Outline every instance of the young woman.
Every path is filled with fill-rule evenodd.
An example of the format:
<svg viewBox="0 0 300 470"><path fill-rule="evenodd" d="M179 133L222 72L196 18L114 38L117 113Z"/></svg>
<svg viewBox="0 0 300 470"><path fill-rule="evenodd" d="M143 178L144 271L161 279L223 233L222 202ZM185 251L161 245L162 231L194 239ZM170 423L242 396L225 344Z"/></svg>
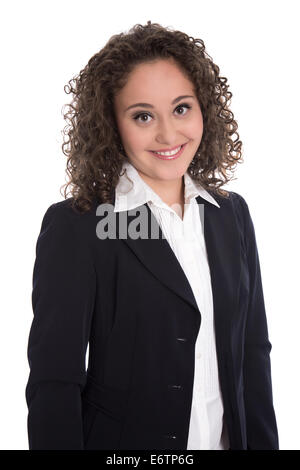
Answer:
<svg viewBox="0 0 300 470"><path fill-rule="evenodd" d="M30 373L27 389L29 449L167 449L171 450L196 449L226 450L237 449L278 449L278 435L272 396L270 350L259 261L253 224L247 204L240 194L219 189L229 181L229 173L242 158L236 123L228 105L231 94L219 70L205 50L203 41L147 21L147 26L135 25L129 32L113 36L101 51L93 56L67 90L75 96L65 117L70 122L65 129L69 140L63 144L69 178L64 194L65 200L52 204L45 213L37 243L33 279L32 301L34 316L29 336L28 351ZM66 197L70 185L71 197ZM87 345L89 354L86 368Z"/></svg>

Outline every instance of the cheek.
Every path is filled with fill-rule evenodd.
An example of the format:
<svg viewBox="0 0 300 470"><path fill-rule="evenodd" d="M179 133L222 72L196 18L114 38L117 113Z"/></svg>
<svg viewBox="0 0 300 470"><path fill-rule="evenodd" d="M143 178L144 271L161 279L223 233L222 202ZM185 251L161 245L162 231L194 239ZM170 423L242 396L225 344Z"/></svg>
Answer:
<svg viewBox="0 0 300 470"><path fill-rule="evenodd" d="M126 142L128 146L130 143L130 142L134 140L134 134L133 129L129 122L120 120L118 124L118 126L121 138L122 138L123 142Z"/></svg>
<svg viewBox="0 0 300 470"><path fill-rule="evenodd" d="M197 139L201 138L203 133L203 122L202 115L200 114L196 116L189 122L188 130L190 138Z"/></svg>
<svg viewBox="0 0 300 470"><path fill-rule="evenodd" d="M137 150L142 149L145 147L145 132L140 132L137 126L131 125L127 125L123 127L123 141L129 148Z"/></svg>

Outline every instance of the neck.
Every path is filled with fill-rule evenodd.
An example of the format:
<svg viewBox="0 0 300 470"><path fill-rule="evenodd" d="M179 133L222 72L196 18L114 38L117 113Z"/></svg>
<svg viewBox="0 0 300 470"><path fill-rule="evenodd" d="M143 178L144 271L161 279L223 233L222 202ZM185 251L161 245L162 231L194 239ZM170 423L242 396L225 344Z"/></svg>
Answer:
<svg viewBox="0 0 300 470"><path fill-rule="evenodd" d="M156 193L167 205L171 206L175 204L179 205L181 209L181 215L177 209L173 208L180 216L183 215L184 203L184 179L183 175L181 178L175 180L167 181L154 180L143 174L139 173L141 177Z"/></svg>

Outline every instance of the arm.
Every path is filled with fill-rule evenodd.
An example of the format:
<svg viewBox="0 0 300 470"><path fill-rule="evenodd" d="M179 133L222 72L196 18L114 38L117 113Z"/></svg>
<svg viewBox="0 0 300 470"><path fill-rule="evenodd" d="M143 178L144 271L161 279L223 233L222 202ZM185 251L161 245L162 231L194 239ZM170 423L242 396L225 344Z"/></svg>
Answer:
<svg viewBox="0 0 300 470"><path fill-rule="evenodd" d="M279 450L278 435L275 413L273 406L270 354L272 346L268 337L268 329L264 301L259 258L256 242L255 232L248 206L244 199L240 195L240 202L242 209L245 231L246 249L250 281L250 292L245 335L244 366L244 394L247 428L248 450Z"/></svg>
<svg viewBox="0 0 300 470"><path fill-rule="evenodd" d="M28 345L28 359L30 367L30 373L25 392L28 409L28 437L30 450L51 449L83 449L83 439L81 409L81 391L85 383L86 376L85 367L85 358L92 317L95 289L95 274L89 249L86 241L77 228L73 227L72 217L64 208L53 204L45 213L36 247L36 257L33 273L32 305L34 316L30 331Z"/></svg>

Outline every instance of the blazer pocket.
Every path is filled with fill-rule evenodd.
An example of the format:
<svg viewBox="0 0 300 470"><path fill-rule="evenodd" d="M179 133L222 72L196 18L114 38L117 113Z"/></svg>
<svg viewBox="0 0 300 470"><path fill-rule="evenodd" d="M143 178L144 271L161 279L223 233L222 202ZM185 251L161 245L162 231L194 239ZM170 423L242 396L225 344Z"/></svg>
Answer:
<svg viewBox="0 0 300 470"><path fill-rule="evenodd" d="M88 375L86 384L82 394L83 423L84 441L86 450L100 450L115 449L119 447L125 415L125 408L128 396L128 391L113 388L97 382Z"/></svg>
<svg viewBox="0 0 300 470"><path fill-rule="evenodd" d="M89 438L89 437L96 419L97 413L98 410L88 402L87 401L83 399L82 402L82 414L83 428L84 444L85 448Z"/></svg>

